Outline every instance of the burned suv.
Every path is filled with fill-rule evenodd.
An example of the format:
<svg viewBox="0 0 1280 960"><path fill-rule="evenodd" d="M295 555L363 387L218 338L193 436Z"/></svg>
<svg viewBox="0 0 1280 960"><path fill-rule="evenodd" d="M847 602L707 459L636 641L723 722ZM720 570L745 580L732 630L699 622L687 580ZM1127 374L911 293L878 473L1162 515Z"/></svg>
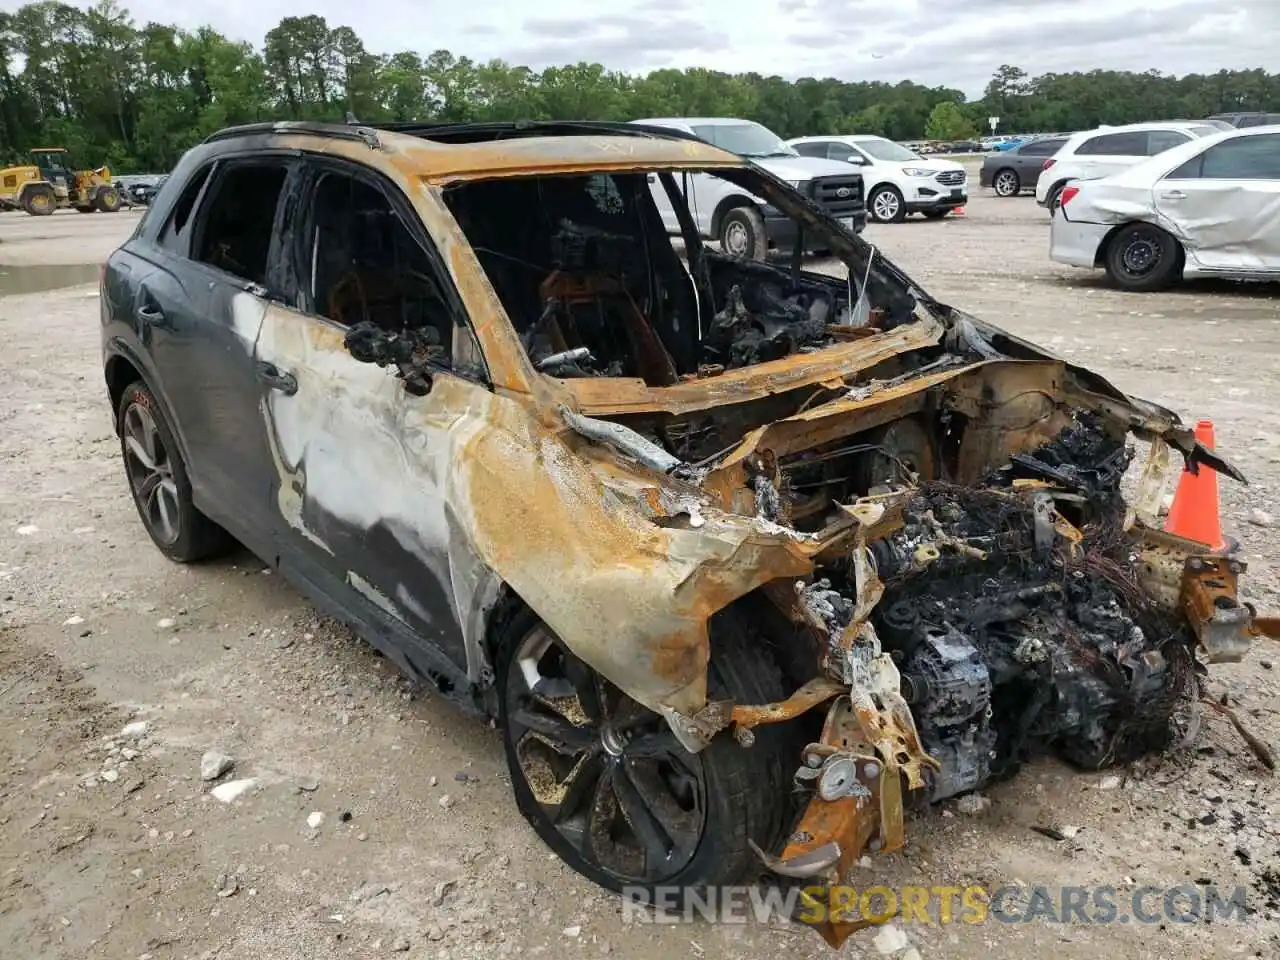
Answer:
<svg viewBox="0 0 1280 960"><path fill-rule="evenodd" d="M108 260L101 291L105 375L128 481L144 526L161 552L181 563L211 556L239 540L411 674L499 724L518 806L540 836L575 869L611 889L706 888L770 871L823 887L868 850L894 851L904 844L904 806L970 792L1047 750L1094 769L1164 745L1195 685L1196 660L1240 660L1258 626L1234 593L1241 563L1156 529L1152 522L1170 460L1242 478L1168 411L1125 395L1102 378L942 303L781 179L697 139L620 124L554 123L372 127L280 123L225 129L185 155L134 236ZM765 200L844 263L838 276L808 272L799 254L780 264L737 258L705 246L678 184L684 173L712 175ZM1120 493L1134 437L1149 451L1131 504ZM681 227L673 244L653 197L663 190ZM859 920L819 927L838 943Z"/></svg>

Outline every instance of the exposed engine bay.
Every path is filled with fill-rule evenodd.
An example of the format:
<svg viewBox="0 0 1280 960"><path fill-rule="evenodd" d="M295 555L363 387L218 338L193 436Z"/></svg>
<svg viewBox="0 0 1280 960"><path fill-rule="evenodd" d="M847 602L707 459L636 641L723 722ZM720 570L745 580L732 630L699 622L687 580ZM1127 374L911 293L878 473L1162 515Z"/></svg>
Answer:
<svg viewBox="0 0 1280 960"><path fill-rule="evenodd" d="M876 305L858 303L865 277L854 282L800 271L798 261L789 266L735 259L697 244L688 267L673 246L644 175L629 173L480 182L453 188L447 195L453 212L469 238L537 370L559 378L628 377L659 387L818 349L851 337L856 326L886 328L912 320L911 297L880 296Z"/></svg>
<svg viewBox="0 0 1280 960"><path fill-rule="evenodd" d="M1107 436L1097 418L1084 416L1051 443L968 487L931 480L910 493L902 508L900 530L870 544L871 559L885 589L871 616L882 647L899 667L902 696L911 707L924 750L938 765L927 772L929 798L935 801L966 792L1013 773L1030 755L1052 751L1087 769L1123 761L1164 746L1172 735L1174 710L1193 691L1192 652L1196 640L1183 619L1157 607L1140 586L1139 555L1124 531L1125 507L1118 485L1131 456L1123 443ZM830 570L801 597L839 635L854 616L856 589L848 576ZM1046 476L1067 481L1065 489L1047 484Z"/></svg>

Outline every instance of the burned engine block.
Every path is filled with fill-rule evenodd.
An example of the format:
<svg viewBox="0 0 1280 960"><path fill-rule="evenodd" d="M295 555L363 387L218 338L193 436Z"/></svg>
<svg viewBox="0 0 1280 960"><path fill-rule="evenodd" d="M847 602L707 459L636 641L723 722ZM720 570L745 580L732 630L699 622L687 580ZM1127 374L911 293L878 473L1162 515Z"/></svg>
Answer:
<svg viewBox="0 0 1280 960"><path fill-rule="evenodd" d="M1193 641L1186 624L1156 607L1139 586L1135 553L1124 531L1119 481L1129 457L1121 444L1104 436L1096 423L1085 419L1035 454L1017 458L978 487L926 484L907 506L901 531L873 545L873 556L886 590L872 617L882 644L898 663L904 697L911 706L924 747L941 765L930 786L931 800L941 800L1012 774L1029 755L1050 750L1081 767L1096 768L1164 746L1170 735L1174 710L1189 689ZM1013 480L1040 478L1055 472L1055 490L1066 485L1069 511L1048 492L1012 491ZM1054 521L1066 519L1058 510L1072 513L1067 527L1080 536L1066 537Z"/></svg>

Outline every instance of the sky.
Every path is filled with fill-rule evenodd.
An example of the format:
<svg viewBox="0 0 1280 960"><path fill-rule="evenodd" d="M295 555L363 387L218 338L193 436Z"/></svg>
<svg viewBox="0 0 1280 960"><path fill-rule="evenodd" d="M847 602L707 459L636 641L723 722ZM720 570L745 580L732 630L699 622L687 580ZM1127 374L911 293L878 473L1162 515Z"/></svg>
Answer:
<svg viewBox="0 0 1280 960"><path fill-rule="evenodd" d="M918 0L591 0L542 0L532 5L513 0L476 0L448 3L435 0L223 0L219 6L195 4L187 8L164 0L119 0L139 25L150 19L192 28L206 22L227 35L260 46L264 34L284 16L320 14L333 26L351 26L375 54L410 49L425 54L442 47L480 61L496 58L536 68L588 59L626 72L697 66L728 71L893 82L905 79L957 88L977 98L997 67L1008 62L1033 74L1095 69L1157 70L1178 74L1259 67L1280 73L1280 0L971 0L965 3ZM0 10L17 8L15 0L0 0Z"/></svg>

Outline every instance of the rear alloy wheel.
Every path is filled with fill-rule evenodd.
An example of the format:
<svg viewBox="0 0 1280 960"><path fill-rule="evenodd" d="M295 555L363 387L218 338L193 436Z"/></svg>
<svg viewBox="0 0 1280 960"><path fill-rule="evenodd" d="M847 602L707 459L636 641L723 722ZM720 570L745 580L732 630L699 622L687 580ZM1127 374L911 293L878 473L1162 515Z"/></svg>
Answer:
<svg viewBox="0 0 1280 960"><path fill-rule="evenodd" d="M768 244L763 217L754 207L747 206L734 208L726 213L722 219L719 234L719 242L724 253L737 259L764 260L767 254Z"/></svg>
<svg viewBox="0 0 1280 960"><path fill-rule="evenodd" d="M1105 257L1105 269L1112 282L1124 291L1149 292L1165 288L1175 280L1180 272L1181 252L1177 241L1169 233L1151 224L1140 223L1125 227L1116 232L1107 246Z"/></svg>
<svg viewBox="0 0 1280 960"><path fill-rule="evenodd" d="M1021 188L1020 178L1014 170L1006 168L998 171L993 180L993 188L996 195L1003 198L1014 197L1020 192Z"/></svg>
<svg viewBox="0 0 1280 960"><path fill-rule="evenodd" d="M151 392L139 380L125 387L118 410L118 429L126 475L139 515L151 539L164 555L177 562L189 562L207 558L226 551L233 543L229 535L194 506L189 479L172 434Z"/></svg>
<svg viewBox="0 0 1280 960"><path fill-rule="evenodd" d="M885 185L877 188L873 191L868 201L868 208L871 218L877 222L883 223L904 221L906 214L906 209L903 196L896 188L890 185Z"/></svg>
<svg viewBox="0 0 1280 960"><path fill-rule="evenodd" d="M749 841L767 850L780 843L789 824L789 777L800 753L783 758L789 742L784 731L761 728L749 749L723 734L701 752L692 754L679 743L663 718L630 698L577 657L532 613L524 609L502 628L497 655L500 720L513 787L519 809L542 839L573 869L608 889L676 887L686 890L739 882L763 871ZM719 653L727 669L717 671L714 638L711 686L721 691L737 687L742 702L768 702L782 697L780 674L766 656L749 658L731 650Z"/></svg>

